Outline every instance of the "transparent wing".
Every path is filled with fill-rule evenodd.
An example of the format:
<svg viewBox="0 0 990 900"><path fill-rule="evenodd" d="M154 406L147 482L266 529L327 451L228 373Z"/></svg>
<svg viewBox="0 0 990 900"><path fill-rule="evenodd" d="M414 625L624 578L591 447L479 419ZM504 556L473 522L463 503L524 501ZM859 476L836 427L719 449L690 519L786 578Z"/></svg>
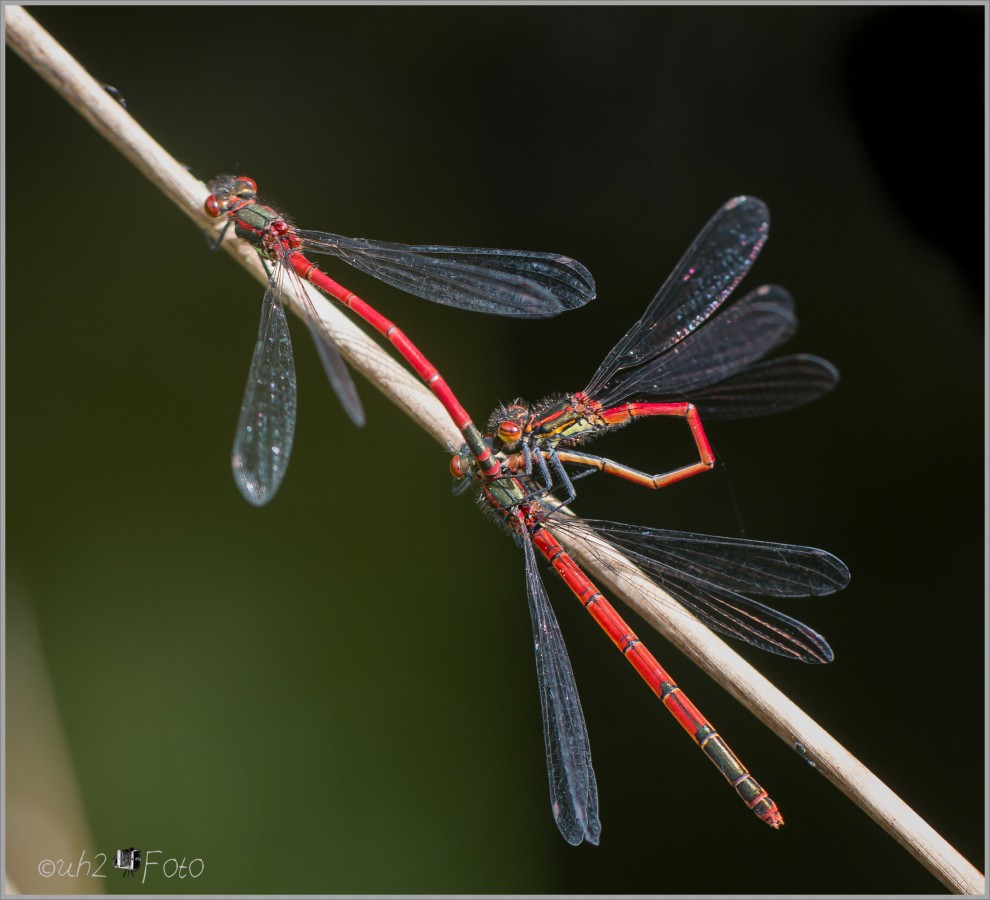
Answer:
<svg viewBox="0 0 990 900"><path fill-rule="evenodd" d="M538 570L534 550L528 533L524 533L522 543L525 559L526 583L532 627L544 732L552 811L560 832L568 843L575 846L586 840L593 845L598 843L601 827L598 815L597 787L591 760L589 739L570 662L559 626L550 604Z"/></svg>
<svg viewBox="0 0 990 900"><path fill-rule="evenodd" d="M666 351L697 329L721 306L751 266L766 239L769 226L769 213L762 201L752 197L738 197L723 205L702 230L649 305L641 318L609 353L584 391L594 397L610 392L613 379L621 370L638 365Z"/></svg>
<svg viewBox="0 0 990 900"><path fill-rule="evenodd" d="M704 420L749 418L782 412L802 406L829 392L839 383L839 372L829 361L813 355L795 354L762 362L726 380L690 393L689 399L696 405Z"/></svg>
<svg viewBox="0 0 990 900"><path fill-rule="evenodd" d="M595 282L589 271L580 263L568 257L551 253L494 249L401 244L349 238L325 232L298 230L304 242L304 251L331 255L391 286L433 302L479 312L517 317L549 317L584 305L595 297Z"/></svg>
<svg viewBox="0 0 990 900"><path fill-rule="evenodd" d="M688 609L715 631L744 641L765 650L811 663L831 662L833 654L824 638L808 626L743 594L779 597L824 596L847 586L850 572L840 560L823 550L798 545L774 543L649 528L599 520L580 520L556 517L553 528L577 533L590 540L593 546L618 548ZM603 553L598 560L607 566L607 556Z"/></svg>
<svg viewBox="0 0 990 900"><path fill-rule="evenodd" d="M366 417L349 370L346 364L329 335L321 324L314 325L311 321L307 320L308 329L319 355L325 372L332 387L347 415L357 427L363 427L366 422Z"/></svg>
<svg viewBox="0 0 990 900"><path fill-rule="evenodd" d="M280 291L280 276L270 280L264 295L258 337L253 354L236 431L232 454L232 467L235 481L242 495L253 505L260 506L270 501L278 489L286 471L293 441L296 418L296 381L291 342Z"/></svg>
<svg viewBox="0 0 990 900"><path fill-rule="evenodd" d="M785 289L775 286L763 286L729 305L666 351L650 358L637 367L626 369L595 397L607 406L634 397L690 397L699 389L723 380L747 368L790 338L798 327L792 299Z"/></svg>
<svg viewBox="0 0 990 900"><path fill-rule="evenodd" d="M706 418L737 419L781 412L806 404L831 390L838 383L838 371L826 360L810 355L794 355L760 363L761 358L787 341L797 329L797 319L789 292L777 285L760 287L727 307L667 351L624 373L607 387L607 393L596 399L608 406L639 396L662 400L691 400Z"/></svg>

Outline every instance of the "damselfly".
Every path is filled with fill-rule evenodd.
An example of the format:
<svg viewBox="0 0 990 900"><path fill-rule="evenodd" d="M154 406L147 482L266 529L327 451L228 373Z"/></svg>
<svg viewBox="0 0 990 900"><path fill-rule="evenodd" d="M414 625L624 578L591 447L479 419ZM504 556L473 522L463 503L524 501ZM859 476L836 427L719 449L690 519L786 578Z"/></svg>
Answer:
<svg viewBox="0 0 990 900"><path fill-rule="evenodd" d="M586 609L666 707L759 818L778 829L784 820L776 804L554 536L554 532L581 538L599 562L607 566L611 552L621 552L646 572L652 580L712 629L770 651L809 663L830 662L833 653L823 637L808 627L742 593L779 597L826 595L846 586L850 574L840 560L825 551L803 546L711 536L598 521L586 521L561 513L561 507L536 500L533 480L525 476L510 476L482 482L481 503L513 534L523 550L542 713L552 812L562 835L570 844L597 843L601 828L598 816L598 798L588 735L569 658L537 566L534 547L540 551Z"/></svg>
<svg viewBox="0 0 990 900"><path fill-rule="evenodd" d="M573 483L563 464L605 472L655 489L710 469L716 460L701 422L759 416L796 408L831 390L839 380L837 370L821 357L798 354L760 361L794 334L798 324L790 294L780 286L762 286L723 308L723 304L751 266L767 237L769 216L765 204L753 197L740 197L726 203L706 225L639 319L606 357L585 390L530 406L520 402L496 410L487 425L510 471L530 474L536 465L546 486L551 479L549 465L566 493L564 504L574 499ZM572 448L647 415L685 417L700 455L695 462L655 476ZM469 474L475 463L469 452L453 462L455 476Z"/></svg>
<svg viewBox="0 0 990 900"><path fill-rule="evenodd" d="M552 253L427 245L406 246L295 228L282 214L258 202L256 182L246 177L220 176L212 182L204 210L212 218L229 217L217 240L217 246L232 223L236 236L251 244L271 270L263 301L259 333L252 360L233 447L232 466L239 491L251 504L262 505L274 496L286 471L294 436L297 400L296 378L291 343L282 302L282 283L288 271L290 279L308 281L342 303L386 336L431 388L460 427L468 417L435 368L401 331L356 295L332 280L306 257L308 253L334 256L386 283L423 298L459 308L514 317L547 317L581 306L595 297L594 281L587 269L572 259ZM300 311L314 341L330 383L352 421L361 426L365 415L353 382L329 332L303 287L299 284Z"/></svg>

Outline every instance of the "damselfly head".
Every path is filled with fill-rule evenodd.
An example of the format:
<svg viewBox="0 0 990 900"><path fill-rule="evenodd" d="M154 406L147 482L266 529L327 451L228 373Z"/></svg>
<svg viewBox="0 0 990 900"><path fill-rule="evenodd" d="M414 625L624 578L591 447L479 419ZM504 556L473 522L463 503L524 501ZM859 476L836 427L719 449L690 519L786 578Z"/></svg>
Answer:
<svg viewBox="0 0 990 900"><path fill-rule="evenodd" d="M220 176L211 182L209 186L212 192L203 205L207 215L215 218L234 211L254 202L257 196L257 186L254 180L245 176Z"/></svg>
<svg viewBox="0 0 990 900"><path fill-rule="evenodd" d="M511 404L502 406L493 412L489 419L488 426L488 432L500 445L496 449L511 452L516 449L519 441L524 437L530 414L530 407L518 400Z"/></svg>
<svg viewBox="0 0 990 900"><path fill-rule="evenodd" d="M473 457L466 447L457 454L452 457L449 464L451 475L456 479L467 479L473 476Z"/></svg>

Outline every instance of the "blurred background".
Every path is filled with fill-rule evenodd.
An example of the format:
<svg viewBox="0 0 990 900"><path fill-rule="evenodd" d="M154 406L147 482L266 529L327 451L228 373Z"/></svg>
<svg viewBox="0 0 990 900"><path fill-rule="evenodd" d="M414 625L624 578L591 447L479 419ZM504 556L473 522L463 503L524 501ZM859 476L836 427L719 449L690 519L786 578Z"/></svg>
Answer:
<svg viewBox="0 0 990 900"><path fill-rule="evenodd" d="M6 587L8 643L39 648L38 659L8 658L7 784L61 785L44 767L59 743L72 779L47 799L51 823L78 822L63 854L44 830L8 846L10 871L23 889L134 891L130 879L37 878L40 859L136 847L206 864L199 879L149 874L145 889L161 893L932 893L941 886L882 830L634 615L641 635L779 803L789 825L775 834L747 812L559 582L545 577L568 643L591 737L604 827L600 848L566 846L550 814L521 555L465 498L450 497L446 453L363 381L368 426L353 429L332 396L310 342L294 318L300 418L290 472L274 503L259 511L241 500L228 470L231 444L263 292L14 54L6 54ZM135 118L198 177L243 171L301 226L384 240L550 249L579 258L597 277L599 300L555 321L519 323L433 307L332 263L330 272L396 320L433 360L480 424L496 403L582 388L711 215L730 196L754 193L771 207L771 237L743 289L774 281L792 291L803 326L787 349L827 356L843 374L835 394L786 416L709 427L721 463L714 472L655 494L609 478L584 480L575 510L592 517L822 546L842 557L854 575L846 592L785 607L829 637L837 658L823 669L740 650L981 869L985 845L984 650L984 8L316 7L32 7L32 14L99 80L115 86ZM682 422L645 421L594 449L655 471L693 458ZM7 829L41 815L28 789ZM31 726L48 702L56 723Z"/></svg>

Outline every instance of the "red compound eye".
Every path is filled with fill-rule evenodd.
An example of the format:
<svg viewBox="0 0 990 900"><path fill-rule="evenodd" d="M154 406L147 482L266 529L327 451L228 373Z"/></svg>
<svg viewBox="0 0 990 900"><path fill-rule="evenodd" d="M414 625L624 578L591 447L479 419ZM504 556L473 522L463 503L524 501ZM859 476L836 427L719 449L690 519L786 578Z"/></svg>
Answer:
<svg viewBox="0 0 990 900"><path fill-rule="evenodd" d="M498 425L497 433L499 438L503 443L513 443L519 439L522 433L522 428L518 423L511 421L504 421Z"/></svg>
<svg viewBox="0 0 990 900"><path fill-rule="evenodd" d="M244 176L238 176L235 182L234 191L238 196L245 197L252 197L256 196L257 190L256 182L251 178Z"/></svg>
<svg viewBox="0 0 990 900"><path fill-rule="evenodd" d="M215 195L211 194L204 203L205 212L212 217L219 217L221 214L220 206Z"/></svg>

